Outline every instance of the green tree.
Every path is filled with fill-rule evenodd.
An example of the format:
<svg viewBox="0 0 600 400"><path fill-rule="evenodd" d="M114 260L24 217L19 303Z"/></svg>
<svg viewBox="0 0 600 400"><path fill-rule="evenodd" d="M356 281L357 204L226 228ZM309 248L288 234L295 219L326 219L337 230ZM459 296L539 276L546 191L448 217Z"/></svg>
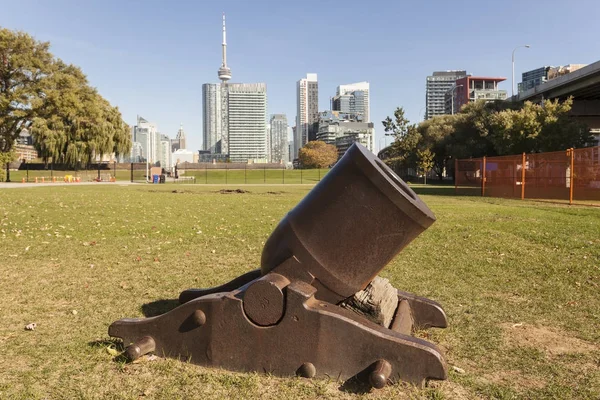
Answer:
<svg viewBox="0 0 600 400"><path fill-rule="evenodd" d="M433 168L434 164L434 155L428 148L423 150L417 150L417 165L419 169L423 172L424 176L424 184L428 183L427 182L427 173Z"/></svg>
<svg viewBox="0 0 600 400"><path fill-rule="evenodd" d="M389 157L383 161L393 169L397 171L402 168L406 168L413 167L416 162L416 149L421 139L421 135L414 124L410 124L410 121L406 117L402 107L398 107L395 111L393 120L388 116L382 123L384 127L385 135L394 137L394 139L388 150Z"/></svg>
<svg viewBox="0 0 600 400"><path fill-rule="evenodd" d="M43 96L45 80L53 71L53 57L49 51L49 43L37 41L27 34L22 32L14 32L0 27L0 152L10 152L13 148L16 139L21 131L34 116L37 110L34 105L35 101Z"/></svg>
<svg viewBox="0 0 600 400"><path fill-rule="evenodd" d="M568 116L574 101L570 98L562 102L547 100L541 105L526 101L520 109L503 111L492 116L492 127L490 137L496 151L499 155L538 152L561 151L571 147L584 147L593 144L593 139L586 125Z"/></svg>
<svg viewBox="0 0 600 400"><path fill-rule="evenodd" d="M302 168L324 168L328 167L336 162L338 158L338 155L336 146L328 144L322 141L310 141L305 146L300 149L298 158Z"/></svg>
<svg viewBox="0 0 600 400"><path fill-rule="evenodd" d="M418 128L422 138L418 146L423 150L429 150L433 155L433 166L431 167L435 172L440 180L443 178L444 173L447 169L451 156L448 150L448 145L455 130L456 121L459 117L456 115L447 115L437 116L430 119L419 124Z"/></svg>
<svg viewBox="0 0 600 400"><path fill-rule="evenodd" d="M53 162L58 162L73 166L81 163L86 164L92 161L94 156L113 153L122 154L129 151L131 145L128 126L123 123L120 112L99 95L96 90L90 87L85 76L80 69L70 65L59 63L57 71L48 79L45 96L39 100L37 116L33 120L30 130L36 139L36 144L45 162L52 158Z"/></svg>
<svg viewBox="0 0 600 400"><path fill-rule="evenodd" d="M86 77L80 69L54 58L49 51L49 43L37 41L26 33L0 29L0 152L8 153L13 149L15 141L23 128L29 128L36 146L46 162L52 157L53 162L60 162L72 165L82 162L90 162L93 157L111 153L122 154L127 153L132 145L127 125L123 122L120 112L99 95L89 84Z"/></svg>

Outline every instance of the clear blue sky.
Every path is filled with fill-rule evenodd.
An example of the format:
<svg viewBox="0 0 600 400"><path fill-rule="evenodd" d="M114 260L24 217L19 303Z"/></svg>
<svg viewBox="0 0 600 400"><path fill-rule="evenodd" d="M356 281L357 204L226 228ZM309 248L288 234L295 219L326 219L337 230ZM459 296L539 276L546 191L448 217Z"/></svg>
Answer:
<svg viewBox="0 0 600 400"><path fill-rule="evenodd" d="M475 75L502 76L508 79L500 86L510 93L511 53L516 45L531 44L531 49L517 49L516 77L523 71L545 65L594 62L600 59L600 43L595 34L600 8L598 0L580 0L569 3L562 0L530 1L526 0L494 2L482 0L360 1L242 1L58 0L0 0L0 26L22 30L52 44L52 52L63 60L80 66L101 94L120 108L127 123L134 124L137 113L156 123L162 133L174 137L180 122L184 124L190 149L199 149L202 143L201 88L202 83L216 82L221 50L221 13L226 12L228 32L228 62L235 82L267 82L269 113L286 113L291 126L295 117L295 82L309 72L318 73L320 110L326 110L337 85L365 80L371 83L371 118L377 129L377 148L383 132L380 122L398 106L404 107L410 120L415 121L422 117L425 100L425 79L433 70L464 69Z"/></svg>

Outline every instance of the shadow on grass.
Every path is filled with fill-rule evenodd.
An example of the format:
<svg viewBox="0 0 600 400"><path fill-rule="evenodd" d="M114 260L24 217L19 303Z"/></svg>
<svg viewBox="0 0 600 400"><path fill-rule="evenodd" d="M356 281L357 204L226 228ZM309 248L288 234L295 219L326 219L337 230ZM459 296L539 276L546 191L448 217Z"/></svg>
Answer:
<svg viewBox="0 0 600 400"><path fill-rule="evenodd" d="M163 299L144 304L140 307L145 317L152 317L160 315L170 311L180 305L179 300L177 299Z"/></svg>
<svg viewBox="0 0 600 400"><path fill-rule="evenodd" d="M369 393L373 390L370 384L368 384L368 375L365 370L357 375L345 381L339 388L339 390L346 393L359 394L365 394Z"/></svg>
<svg viewBox="0 0 600 400"><path fill-rule="evenodd" d="M425 195L446 196L456 196L455 189L454 185L410 185L412 190L419 195Z"/></svg>
<svg viewBox="0 0 600 400"><path fill-rule="evenodd" d="M112 347L119 351L119 352L123 351L123 343L121 339L115 338L111 338L109 339L97 339L93 341L88 342L88 346L92 347L93 348L101 348Z"/></svg>

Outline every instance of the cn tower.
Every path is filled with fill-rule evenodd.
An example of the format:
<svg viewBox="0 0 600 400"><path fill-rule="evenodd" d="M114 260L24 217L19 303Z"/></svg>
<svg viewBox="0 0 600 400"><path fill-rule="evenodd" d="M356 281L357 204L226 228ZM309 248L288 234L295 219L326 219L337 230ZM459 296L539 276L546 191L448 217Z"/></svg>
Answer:
<svg viewBox="0 0 600 400"><path fill-rule="evenodd" d="M222 64L218 71L218 76L222 83L226 83L227 81L231 79L231 71L227 64L226 49L227 51L226 34L225 14L223 12L222 41Z"/></svg>

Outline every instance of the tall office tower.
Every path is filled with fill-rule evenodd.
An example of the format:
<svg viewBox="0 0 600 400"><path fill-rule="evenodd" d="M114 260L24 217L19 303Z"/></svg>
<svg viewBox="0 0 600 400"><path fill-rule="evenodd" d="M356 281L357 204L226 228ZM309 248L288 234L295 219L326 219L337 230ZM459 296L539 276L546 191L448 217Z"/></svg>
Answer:
<svg viewBox="0 0 600 400"><path fill-rule="evenodd" d="M141 155L143 159L148 161L153 164L159 161L160 147L160 134L158 133L156 125L139 116L137 118L137 125L133 127L133 141L140 143L142 153Z"/></svg>
<svg viewBox="0 0 600 400"><path fill-rule="evenodd" d="M171 148L171 142L170 138L166 135L160 134L160 150L159 159L161 167L167 169L171 167L171 157L172 153Z"/></svg>
<svg viewBox="0 0 600 400"><path fill-rule="evenodd" d="M176 135L176 140L180 141L179 142L179 148L182 149L186 149L186 136L183 128L183 124L180 124L180 127Z"/></svg>
<svg viewBox="0 0 600 400"><path fill-rule="evenodd" d="M298 151L310 140L315 140L318 126L318 87L317 74L312 73L308 73L306 78L300 79L297 83L297 111L296 130L294 138L294 158L298 158Z"/></svg>
<svg viewBox="0 0 600 400"><path fill-rule="evenodd" d="M442 115L446 113L445 101L446 93L454 87L456 80L467 76L466 70L452 70L450 71L434 71L432 75L427 77L426 84L426 94L425 117L426 120L438 115Z"/></svg>
<svg viewBox="0 0 600 400"><path fill-rule="evenodd" d="M202 84L203 108L203 150L208 151L212 154L221 153L220 148L220 141L223 134L221 114L222 107L221 98L221 84Z"/></svg>
<svg viewBox="0 0 600 400"><path fill-rule="evenodd" d="M332 110L344 113L350 113L359 115L363 115L363 122L370 122L370 99L369 92L370 86L367 81L337 86L336 95L332 100Z"/></svg>
<svg viewBox="0 0 600 400"><path fill-rule="evenodd" d="M271 155L270 160L277 163L282 162L287 162L286 156L288 144L288 124L286 114L271 114L270 125L271 147Z"/></svg>
<svg viewBox="0 0 600 400"><path fill-rule="evenodd" d="M232 162L244 162L248 160L266 160L266 150L267 140L266 135L267 113L267 96L265 83L233 83L227 85L228 89L228 154Z"/></svg>

